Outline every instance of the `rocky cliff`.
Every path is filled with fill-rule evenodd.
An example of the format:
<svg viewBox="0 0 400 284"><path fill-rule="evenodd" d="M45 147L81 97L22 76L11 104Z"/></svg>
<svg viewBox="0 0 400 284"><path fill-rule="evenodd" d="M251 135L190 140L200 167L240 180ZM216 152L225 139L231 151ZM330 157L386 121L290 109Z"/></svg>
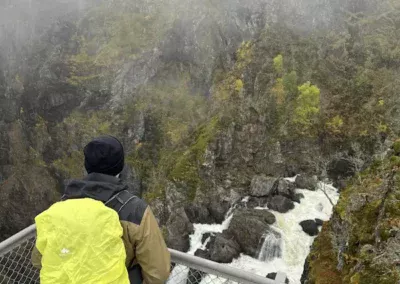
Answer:
<svg viewBox="0 0 400 284"><path fill-rule="evenodd" d="M399 174L399 142L395 142L394 148L386 158L377 161L368 169L358 174L344 190L331 220L325 224L320 235L316 240L313 246L312 251L306 262L303 283L400 283L399 255L400 237L399 228L399 215L400 203L398 190Z"/></svg>
<svg viewBox="0 0 400 284"><path fill-rule="evenodd" d="M322 233L334 236L343 227L356 238L361 237L351 229L359 226L357 209L345 209L357 180L348 183L349 178L364 170L386 151L399 134L399 39L398 28L400 7L391 1L247 1L235 0L213 1L124 1L113 1L79 1L60 14L62 2L42 3L48 10L37 7L35 17L26 17L23 24L6 20L1 33L0 72L0 217L0 239L5 238L32 223L32 218L60 197L65 179L84 176L82 147L94 136L106 133L116 135L122 140L127 152L126 174L153 208L165 233L169 246L183 251L188 249L193 223L221 223L230 207L249 195L253 207L266 204L278 211L288 211L300 198L282 178L301 173L300 188L313 188L317 179L331 179L344 192L337 210L348 216L343 220L338 212L329 225L325 224ZM213 244L229 242L228 258L240 252L255 256L254 245L272 220L253 212L241 211L231 223L236 229L216 237ZM346 283L365 277L357 261L349 259L358 255L357 248L348 253L334 250L346 241L332 238L334 246L326 260L329 267L336 267L334 260L338 255L342 271L348 271L339 278ZM371 188L375 209L383 213L387 189L395 180L382 172L380 186ZM243 216L250 216L259 230L252 242L246 243L241 236L231 237L241 230ZM318 268L310 262L309 280L318 283L329 276L318 274ZM368 230L386 222L385 216L374 213L375 222L361 223ZM42 13L54 13L55 22L45 23L37 20ZM23 4L2 8L2 15L17 13ZM226 254L218 253L210 257L222 262ZM317 241L315 251L323 245Z"/></svg>

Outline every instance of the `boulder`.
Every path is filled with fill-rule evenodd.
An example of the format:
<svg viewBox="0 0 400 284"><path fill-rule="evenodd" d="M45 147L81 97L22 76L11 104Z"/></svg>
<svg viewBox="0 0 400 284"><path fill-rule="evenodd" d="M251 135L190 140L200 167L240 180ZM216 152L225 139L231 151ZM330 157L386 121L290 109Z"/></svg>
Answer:
<svg viewBox="0 0 400 284"><path fill-rule="evenodd" d="M299 203L301 203L301 199L305 198L303 197L305 196L301 193L298 193L294 194L294 195L292 199L292 201Z"/></svg>
<svg viewBox="0 0 400 284"><path fill-rule="evenodd" d="M333 186L338 189L339 193L340 192L346 188L349 182L347 179L341 179L337 180L333 182Z"/></svg>
<svg viewBox="0 0 400 284"><path fill-rule="evenodd" d="M189 220L183 208L179 208L172 212L171 212L170 216L167 222L168 235L167 240L168 247L180 251L185 252L189 250L190 246L190 240L189 236L193 233L194 229L193 224Z"/></svg>
<svg viewBox="0 0 400 284"><path fill-rule="evenodd" d="M214 235L211 235L210 240L206 245L206 250L209 251L214 243L215 241L216 235L212 234Z"/></svg>
<svg viewBox="0 0 400 284"><path fill-rule="evenodd" d="M212 224L214 223L214 219L211 215L207 207L197 204L190 204L185 206L185 212L190 222L195 224L199 223L204 224Z"/></svg>
<svg viewBox="0 0 400 284"><path fill-rule="evenodd" d="M317 236L319 232L317 222L313 220L307 220L300 222L300 226L301 226L304 232L311 236Z"/></svg>
<svg viewBox="0 0 400 284"><path fill-rule="evenodd" d="M297 188L305 189L314 190L317 190L318 180L316 176L309 177L311 176L302 175L299 175L296 177L295 184Z"/></svg>
<svg viewBox="0 0 400 284"><path fill-rule="evenodd" d="M335 159L334 159L328 164L327 169L327 173L329 178L335 182L336 182L342 179L354 176L356 172L356 164L352 161L350 159L344 158L337 158Z"/></svg>
<svg viewBox="0 0 400 284"><path fill-rule="evenodd" d="M251 182L250 193L253 196L259 197L263 196L267 196L271 194L274 188L275 183L277 182L277 178L271 177L267 177L264 175L256 175L258 176L254 176Z"/></svg>
<svg viewBox="0 0 400 284"><path fill-rule="evenodd" d="M267 210L246 209L241 209L243 210L237 210L234 215L233 218L242 218L253 219L257 219L267 223L268 224L273 224L277 221L275 215Z"/></svg>
<svg viewBox="0 0 400 284"><path fill-rule="evenodd" d="M229 227L228 232L233 235L239 244L242 252L253 257L257 257L261 241L264 235L269 229L269 224L273 224L276 220L275 216L267 210L240 210L236 211L232 219Z"/></svg>
<svg viewBox="0 0 400 284"><path fill-rule="evenodd" d="M287 213L287 212L295 207L293 202L289 199L283 196L282 196L276 195L278 196L273 196L268 202L268 208L272 210L277 211L281 213Z"/></svg>
<svg viewBox="0 0 400 284"><path fill-rule="evenodd" d="M243 207L251 209L254 209L256 207L263 207L267 204L268 198L266 197L250 197L247 202L245 202Z"/></svg>
<svg viewBox="0 0 400 284"><path fill-rule="evenodd" d="M275 191L275 194L284 196L292 200L295 194L295 185L292 183L282 178L278 180Z"/></svg>
<svg viewBox="0 0 400 284"><path fill-rule="evenodd" d="M270 279L275 280L275 279L277 275L277 273L275 272L271 273L268 273L266 277L266 278ZM285 279L285 284L289 284L290 283L288 278Z"/></svg>
<svg viewBox="0 0 400 284"><path fill-rule="evenodd" d="M204 244L205 241L212 236L216 236L212 233L208 232L209 233L204 233L202 237L201 243Z"/></svg>
<svg viewBox="0 0 400 284"><path fill-rule="evenodd" d="M231 207L229 202L227 201L222 201L215 199L213 199L209 205L208 207L208 211L210 212L211 217L214 221L214 223L220 224L225 220L227 212L229 211L230 207Z"/></svg>
<svg viewBox="0 0 400 284"><path fill-rule="evenodd" d="M232 235L227 232L217 234L213 243L210 249L210 260L221 263L228 263L232 262L232 260L240 255L241 250L239 245L235 239L233 235Z"/></svg>
<svg viewBox="0 0 400 284"><path fill-rule="evenodd" d="M206 250L203 250L200 249L196 250L196 251L194 255L198 257L210 260L211 256L210 257L210 252Z"/></svg>
<svg viewBox="0 0 400 284"><path fill-rule="evenodd" d="M319 226L323 226L323 222L325 221L322 220L317 218L316 220L315 218L315 221L318 227Z"/></svg>

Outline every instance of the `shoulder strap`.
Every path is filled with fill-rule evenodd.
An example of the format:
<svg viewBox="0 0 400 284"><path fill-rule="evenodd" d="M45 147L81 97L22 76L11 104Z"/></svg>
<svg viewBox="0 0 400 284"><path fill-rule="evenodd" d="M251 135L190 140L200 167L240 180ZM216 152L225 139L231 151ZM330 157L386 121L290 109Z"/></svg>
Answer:
<svg viewBox="0 0 400 284"><path fill-rule="evenodd" d="M122 190L124 191L119 192L113 196L107 201L106 200L105 205L115 210L119 214L124 207L132 200L138 197L134 195L127 190Z"/></svg>

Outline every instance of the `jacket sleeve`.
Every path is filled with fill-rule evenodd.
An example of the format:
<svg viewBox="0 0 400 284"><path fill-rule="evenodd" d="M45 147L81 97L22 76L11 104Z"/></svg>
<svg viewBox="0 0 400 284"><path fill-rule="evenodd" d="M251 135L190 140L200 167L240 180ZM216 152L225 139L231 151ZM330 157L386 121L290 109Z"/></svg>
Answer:
<svg viewBox="0 0 400 284"><path fill-rule="evenodd" d="M35 245L32 251L31 258L32 264L35 268L40 269L41 269L41 262L42 256L41 254L36 247L36 245Z"/></svg>
<svg viewBox="0 0 400 284"><path fill-rule="evenodd" d="M149 284L159 284L167 282L170 272L170 255L157 222L150 208L147 207L140 225L139 236L140 236L136 248L136 257L138 262L141 267L144 280L144 283Z"/></svg>

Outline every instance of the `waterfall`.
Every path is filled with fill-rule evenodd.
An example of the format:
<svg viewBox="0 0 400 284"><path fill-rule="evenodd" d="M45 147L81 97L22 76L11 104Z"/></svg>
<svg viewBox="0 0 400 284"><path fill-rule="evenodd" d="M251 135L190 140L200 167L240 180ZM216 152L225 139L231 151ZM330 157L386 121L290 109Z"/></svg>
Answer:
<svg viewBox="0 0 400 284"><path fill-rule="evenodd" d="M304 220L312 220L316 218L326 221L329 220L332 213L333 205L339 200L339 194L333 186L326 184L320 183L315 191L303 189L296 189L296 193L302 193L305 197L300 204L295 204L295 208L286 213L273 212L276 218L276 222L270 227L270 231L265 234L264 239L260 241L261 246L257 259L242 254L238 259L233 260L230 266L246 270L264 276L269 273L276 272L285 272L291 283L296 284L300 284L300 279L303 272L304 262L309 252L315 237L311 237L304 233L299 223ZM256 207L260 210L270 210L266 207L264 208Z"/></svg>
<svg viewBox="0 0 400 284"><path fill-rule="evenodd" d="M261 241L257 259L246 255L242 254L227 265L263 276L273 272L285 272L291 283L296 284L300 284L300 279L303 272L304 262L309 252L315 237L311 237L304 232L299 224L301 221L305 220L318 218L325 221L329 220L332 213L333 205L339 200L339 194L333 186L320 183L317 190L313 191L298 188L295 192L303 194L305 198L301 200L301 204L295 204L295 208L286 213L273 212L277 220L264 235ZM220 233L228 228L236 206L232 206L226 215L226 220L221 224L194 224L195 231L190 237L190 241L191 247L188 253L193 255L197 249L205 246L201 241L203 234L209 232ZM172 272L172 277L176 277L184 282L188 277L189 269L183 265L176 265ZM214 279L214 275L205 275L201 283L222 283L220 279ZM266 207L256 207L257 210L270 210ZM249 198L244 198L241 203L246 203ZM176 280L168 282L170 284L177 283ZM290 181L294 181L293 177Z"/></svg>
<svg viewBox="0 0 400 284"><path fill-rule="evenodd" d="M282 239L280 234L276 232L272 231L267 233L266 233L263 238L264 239L263 244L261 248L259 253L258 260L263 261L270 261L274 259L275 258L280 258L282 255Z"/></svg>

